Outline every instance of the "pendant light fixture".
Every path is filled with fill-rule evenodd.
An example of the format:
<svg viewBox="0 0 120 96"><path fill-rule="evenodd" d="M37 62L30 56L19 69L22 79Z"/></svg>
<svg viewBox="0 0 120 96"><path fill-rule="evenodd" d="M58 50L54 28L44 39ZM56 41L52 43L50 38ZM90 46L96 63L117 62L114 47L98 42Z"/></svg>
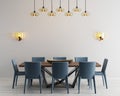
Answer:
<svg viewBox="0 0 120 96"><path fill-rule="evenodd" d="M31 16L38 16L39 14L39 13L35 11L35 4L35 0L34 1L34 11L32 13L31 11Z"/></svg>
<svg viewBox="0 0 120 96"><path fill-rule="evenodd" d="M56 14L57 13L53 12L53 0L51 0L51 11L47 14L50 16L55 16Z"/></svg>
<svg viewBox="0 0 120 96"><path fill-rule="evenodd" d="M85 11L81 13L83 14L80 15L84 16L88 16L89 15L86 9L86 0L85 1Z"/></svg>
<svg viewBox="0 0 120 96"><path fill-rule="evenodd" d="M81 11L78 6L78 0L76 0L76 7L72 10L75 12L80 12Z"/></svg>
<svg viewBox="0 0 120 96"><path fill-rule="evenodd" d="M44 0L43 0L43 4L42 8L39 9L40 12L47 12L47 8L45 8L44 4Z"/></svg>
<svg viewBox="0 0 120 96"><path fill-rule="evenodd" d="M60 2L60 4L58 9L55 10L58 12L63 12L64 10L61 6L61 0L60 0L59 4Z"/></svg>
<svg viewBox="0 0 120 96"><path fill-rule="evenodd" d="M69 0L68 1L68 11L64 14L67 16L72 16L72 13L70 11L70 4Z"/></svg>

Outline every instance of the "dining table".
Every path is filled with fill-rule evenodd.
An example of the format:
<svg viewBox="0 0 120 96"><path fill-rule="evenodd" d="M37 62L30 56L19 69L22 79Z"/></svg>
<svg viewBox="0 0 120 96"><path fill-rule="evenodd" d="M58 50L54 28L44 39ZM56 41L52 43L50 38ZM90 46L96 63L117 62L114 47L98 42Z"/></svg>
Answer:
<svg viewBox="0 0 120 96"><path fill-rule="evenodd" d="M70 72L68 74L68 78L70 76L75 72L77 72L75 75L73 82L70 84L69 83L69 87L74 88L77 81L78 74L79 74L77 70L78 70L78 67L80 63L79 62L75 62L71 59L67 60L56 60L48 59L47 61L43 62L41 62L41 67L42 71L43 79L44 82L46 87L50 87L51 85L52 84L48 84L45 74L45 71L48 75L52 76L52 71L51 73L49 69L48 68L48 67L52 67L52 63L55 62L68 62L69 64L70 69L71 67L74 69L70 70ZM62 80L56 80L58 81L54 84L57 85L63 83L64 79L60 79ZM96 67L101 67L101 63L100 65L97 61L96 63ZM19 63L19 67L24 67L24 62L20 64Z"/></svg>

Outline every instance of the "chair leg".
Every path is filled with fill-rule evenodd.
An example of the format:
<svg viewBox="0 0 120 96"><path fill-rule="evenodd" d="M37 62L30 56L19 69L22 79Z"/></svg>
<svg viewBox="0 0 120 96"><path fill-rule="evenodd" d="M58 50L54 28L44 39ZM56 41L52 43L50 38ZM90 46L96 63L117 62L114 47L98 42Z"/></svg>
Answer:
<svg viewBox="0 0 120 96"><path fill-rule="evenodd" d="M95 77L93 77L94 89L95 95L96 93L96 88Z"/></svg>
<svg viewBox="0 0 120 96"><path fill-rule="evenodd" d="M18 76L17 74L16 77L15 84L17 87Z"/></svg>
<svg viewBox="0 0 120 96"><path fill-rule="evenodd" d="M26 81L27 79L25 77L24 88L24 95L25 93L26 85Z"/></svg>
<svg viewBox="0 0 120 96"><path fill-rule="evenodd" d="M108 89L107 80L105 72L104 74L104 78L106 86L106 89Z"/></svg>
<svg viewBox="0 0 120 96"><path fill-rule="evenodd" d="M51 95L53 93L54 83L54 78L52 76L52 82L51 91Z"/></svg>
<svg viewBox="0 0 120 96"><path fill-rule="evenodd" d="M39 83L40 89L40 93L42 93L41 89L42 90L41 78L39 78Z"/></svg>
<svg viewBox="0 0 120 96"><path fill-rule="evenodd" d="M81 79L79 75L78 80L78 95L80 92L80 80L81 82L80 78Z"/></svg>
<svg viewBox="0 0 120 96"><path fill-rule="evenodd" d="M13 83L12 87L14 90L15 79L16 79L16 75L14 73Z"/></svg>
<svg viewBox="0 0 120 96"><path fill-rule="evenodd" d="M90 79L88 79L89 88L92 90L92 80Z"/></svg>
<svg viewBox="0 0 120 96"><path fill-rule="evenodd" d="M32 86L32 82L33 80L32 79L28 79L28 83L27 87L30 88Z"/></svg>
<svg viewBox="0 0 120 96"><path fill-rule="evenodd" d="M32 85L33 79L29 80L32 82L30 83L32 87Z"/></svg>
<svg viewBox="0 0 120 96"><path fill-rule="evenodd" d="M68 81L68 77L66 77L66 82L67 94L69 94L69 88Z"/></svg>
<svg viewBox="0 0 120 96"><path fill-rule="evenodd" d="M88 85L89 87L90 83L89 85L89 79L87 79Z"/></svg>
<svg viewBox="0 0 120 96"><path fill-rule="evenodd" d="M102 75L103 87L105 84L104 79L104 75Z"/></svg>

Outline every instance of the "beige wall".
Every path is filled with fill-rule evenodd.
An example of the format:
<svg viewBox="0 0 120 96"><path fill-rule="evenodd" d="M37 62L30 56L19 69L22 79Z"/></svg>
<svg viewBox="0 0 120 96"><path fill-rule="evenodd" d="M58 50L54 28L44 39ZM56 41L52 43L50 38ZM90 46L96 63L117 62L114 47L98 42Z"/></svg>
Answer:
<svg viewBox="0 0 120 96"><path fill-rule="evenodd" d="M120 34L119 28L120 22L120 14L118 9L120 9L119 5L118 0L114 1L115 0L87 0L87 8L90 14L91 15L87 17L83 17L78 13L73 13L73 17L68 17L64 16L64 13L60 14L59 15L58 13L56 17L50 17L45 14L41 13L39 17L32 17L28 14L33 10L33 0L1 0L0 3L0 77L5 76L6 78L6 76L10 77L13 72L11 64L11 59L14 58L18 61L18 63L26 61L30 61L32 56L45 56L47 60L48 59L53 57L54 56L66 56L71 59L72 58L73 60L74 56L88 56L90 61L97 61L101 63L102 63L105 57L109 59L109 63L107 73L109 77L120 77L120 63L119 65L120 59L120 54L119 56L120 50L119 36ZM21 31L26 33L26 38L23 40L19 42L12 38L12 33L17 31ZM95 32L99 32L97 31L104 32L105 34L105 40L100 42L96 40L94 36ZM36 0L36 9L40 8L42 3L40 2L43 0ZM80 0L80 5L83 10L84 8L84 0ZM65 11L67 11L67 1L63 0ZM72 2L75 0L70 0L71 8L70 6L71 10L75 4L75 3ZM50 10L50 1L46 0L46 5ZM57 0L52 0L55 2L54 5L55 9L58 5L57 4Z"/></svg>

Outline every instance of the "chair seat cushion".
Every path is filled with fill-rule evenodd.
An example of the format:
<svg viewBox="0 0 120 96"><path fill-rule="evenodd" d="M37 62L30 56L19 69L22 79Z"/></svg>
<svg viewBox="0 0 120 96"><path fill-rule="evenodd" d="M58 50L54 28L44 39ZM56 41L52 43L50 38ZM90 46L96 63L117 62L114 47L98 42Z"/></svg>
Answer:
<svg viewBox="0 0 120 96"><path fill-rule="evenodd" d="M104 74L100 71L96 71L95 74L96 75L102 75Z"/></svg>
<svg viewBox="0 0 120 96"><path fill-rule="evenodd" d="M25 72L24 71L21 71L17 72L17 75L25 75Z"/></svg>

